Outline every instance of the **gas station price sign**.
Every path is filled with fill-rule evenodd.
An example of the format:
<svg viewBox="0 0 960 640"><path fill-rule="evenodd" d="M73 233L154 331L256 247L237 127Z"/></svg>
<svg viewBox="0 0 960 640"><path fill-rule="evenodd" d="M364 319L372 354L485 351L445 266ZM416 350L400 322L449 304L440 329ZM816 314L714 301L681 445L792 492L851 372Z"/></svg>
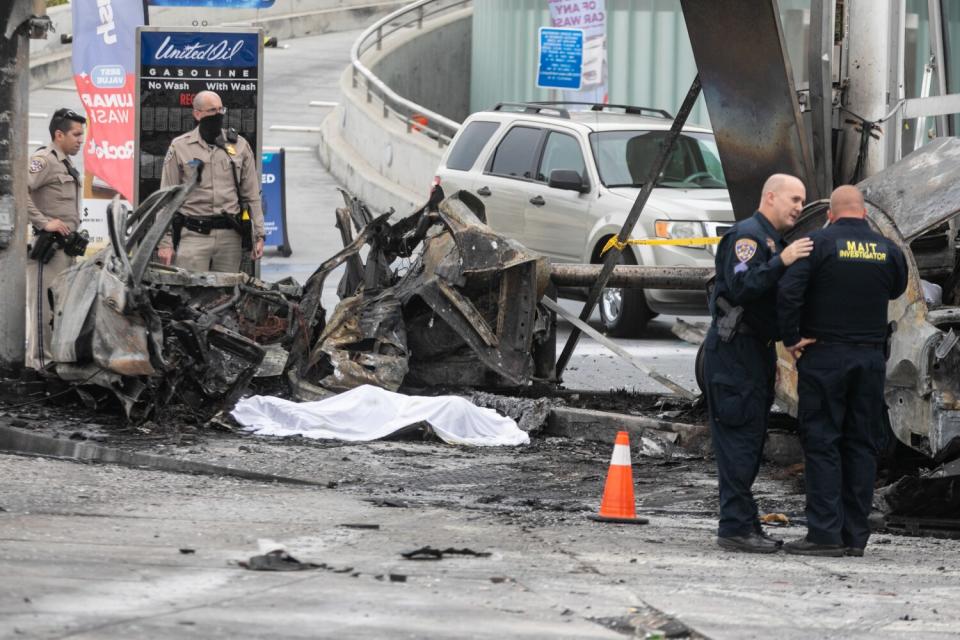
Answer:
<svg viewBox="0 0 960 640"><path fill-rule="evenodd" d="M135 199L138 204L159 188L164 159L172 139L196 127L192 106L194 95L205 90L217 92L227 110L223 126L233 128L251 144L258 162L261 156L263 79L263 39L261 29L241 28L183 29L152 27L140 27L137 36L136 133Z"/></svg>

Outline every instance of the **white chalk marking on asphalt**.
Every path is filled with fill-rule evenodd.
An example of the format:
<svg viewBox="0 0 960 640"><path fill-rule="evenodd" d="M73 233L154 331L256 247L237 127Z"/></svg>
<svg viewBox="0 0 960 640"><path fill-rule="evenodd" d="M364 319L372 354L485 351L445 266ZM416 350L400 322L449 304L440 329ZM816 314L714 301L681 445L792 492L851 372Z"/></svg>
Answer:
<svg viewBox="0 0 960 640"><path fill-rule="evenodd" d="M62 83L58 84L52 84L45 87L45 88L50 90L67 91L73 92L76 91L76 86L72 83Z"/></svg>
<svg viewBox="0 0 960 640"><path fill-rule="evenodd" d="M291 125L271 125L268 130L275 131L300 132L320 132L322 128L318 127L292 126Z"/></svg>
<svg viewBox="0 0 960 640"><path fill-rule="evenodd" d="M310 101L309 104L310 107L328 107L330 108L338 106L338 102L332 101Z"/></svg>
<svg viewBox="0 0 960 640"><path fill-rule="evenodd" d="M49 114L45 113L37 112L30 112L29 115L30 118L34 118L45 119L49 117Z"/></svg>
<svg viewBox="0 0 960 640"><path fill-rule="evenodd" d="M45 143L35 140L28 140L27 144L31 147L44 145Z"/></svg>

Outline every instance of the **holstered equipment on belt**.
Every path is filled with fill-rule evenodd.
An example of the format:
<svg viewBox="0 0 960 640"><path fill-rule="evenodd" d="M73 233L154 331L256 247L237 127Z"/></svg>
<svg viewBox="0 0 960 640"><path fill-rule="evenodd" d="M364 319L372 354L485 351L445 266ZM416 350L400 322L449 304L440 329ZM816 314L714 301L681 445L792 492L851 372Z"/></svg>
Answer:
<svg viewBox="0 0 960 640"><path fill-rule="evenodd" d="M722 296L716 296L716 305L724 314L717 319L716 324L719 338L724 342L730 342L737 333L752 333L743 321L744 310L742 306L733 306Z"/></svg>
<svg viewBox="0 0 960 640"><path fill-rule="evenodd" d="M28 257L44 264L48 264L58 249L63 249L66 255L73 257L84 255L89 241L89 233L85 230L75 231L65 237L58 233L35 229L35 236L30 253Z"/></svg>
<svg viewBox="0 0 960 640"><path fill-rule="evenodd" d="M232 214L222 213L222 215L230 217L235 224L230 227L235 229L241 235L242 249L251 250L253 246L253 231L252 222L249 211L249 205L245 201L242 195L237 165L230 157L231 171L234 182L240 209L239 214ZM229 127L226 131L225 137L222 135L217 137L215 144L226 151L227 143L234 144L238 141L239 135L235 129Z"/></svg>
<svg viewBox="0 0 960 640"><path fill-rule="evenodd" d="M188 216L178 212L174 216L172 224L172 232L174 248L175 250L179 247L182 231L185 228L193 232L204 235L209 235L213 229L232 229L236 230L237 226L234 219L235 215L223 213L219 216L210 216L204 217L192 216Z"/></svg>

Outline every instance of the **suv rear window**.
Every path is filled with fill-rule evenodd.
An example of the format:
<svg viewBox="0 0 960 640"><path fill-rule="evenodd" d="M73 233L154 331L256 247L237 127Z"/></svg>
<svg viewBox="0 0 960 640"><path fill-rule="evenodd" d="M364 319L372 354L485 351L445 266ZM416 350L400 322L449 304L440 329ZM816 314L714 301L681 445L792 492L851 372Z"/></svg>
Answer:
<svg viewBox="0 0 960 640"><path fill-rule="evenodd" d="M497 175L529 179L533 170L536 157L539 150L539 144L542 134L542 129L518 126L511 129L504 137L497 148L491 164L490 172Z"/></svg>
<svg viewBox="0 0 960 640"><path fill-rule="evenodd" d="M482 149L499 127L499 122L481 121L473 121L467 125L451 152L446 165L448 169L467 171L472 167Z"/></svg>

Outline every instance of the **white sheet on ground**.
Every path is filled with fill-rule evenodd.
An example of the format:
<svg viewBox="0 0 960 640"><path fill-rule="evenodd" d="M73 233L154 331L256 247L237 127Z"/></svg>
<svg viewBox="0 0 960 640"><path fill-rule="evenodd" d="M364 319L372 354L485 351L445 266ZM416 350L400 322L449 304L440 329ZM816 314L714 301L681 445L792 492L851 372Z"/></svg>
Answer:
<svg viewBox="0 0 960 640"><path fill-rule="evenodd" d="M428 422L440 438L449 443L485 446L529 444L529 435L518 428L514 420L503 416L491 409L477 407L466 399L455 396L415 397L392 392L368 384L320 401L299 403L270 396L255 396L239 401L231 413L238 422L255 434L276 436L299 435L309 438L366 441L382 438L420 421Z"/></svg>

